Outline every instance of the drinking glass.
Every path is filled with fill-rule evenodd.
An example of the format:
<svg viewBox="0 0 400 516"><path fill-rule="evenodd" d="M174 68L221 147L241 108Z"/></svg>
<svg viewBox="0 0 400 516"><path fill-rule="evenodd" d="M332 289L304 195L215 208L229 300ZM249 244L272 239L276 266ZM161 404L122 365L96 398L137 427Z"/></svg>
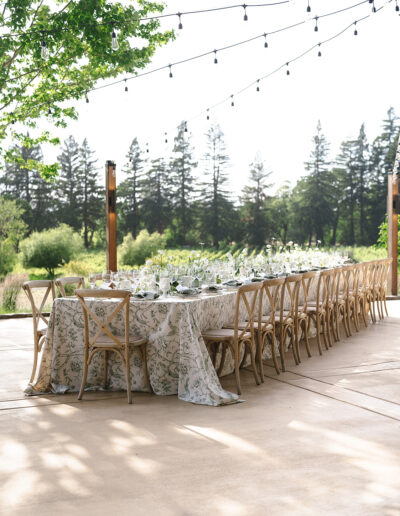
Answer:
<svg viewBox="0 0 400 516"><path fill-rule="evenodd" d="M159 285L162 295L162 297L167 297L169 289L170 289L170 278L168 277L161 277L159 281Z"/></svg>
<svg viewBox="0 0 400 516"><path fill-rule="evenodd" d="M94 289L96 286L96 275L93 273L89 273L88 278L88 282L90 286L91 289Z"/></svg>

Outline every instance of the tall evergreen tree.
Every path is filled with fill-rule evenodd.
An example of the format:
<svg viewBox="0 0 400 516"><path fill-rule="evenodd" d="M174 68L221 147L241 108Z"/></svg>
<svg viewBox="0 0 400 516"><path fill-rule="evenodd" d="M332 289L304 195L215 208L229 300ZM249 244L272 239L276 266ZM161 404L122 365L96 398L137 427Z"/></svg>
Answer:
<svg viewBox="0 0 400 516"><path fill-rule="evenodd" d="M174 156L170 164L171 176L173 188L172 195L172 200L175 218L176 243L181 244L185 244L187 240L187 232L192 229L194 214L192 203L195 190L195 179L193 171L197 164L192 157L192 149L190 139L187 135L186 122L182 122L178 127L178 132L174 140L174 146L173 150Z"/></svg>
<svg viewBox="0 0 400 516"><path fill-rule="evenodd" d="M314 234L316 239L324 243L325 230L330 224L332 220L331 192L332 174L329 169L330 163L328 159L329 145L322 131L321 124L318 120L317 128L317 132L313 139L314 147L310 156L310 161L305 163L305 167L309 174L301 181L301 200L300 204L302 211L307 213L306 219L309 230L309 242Z"/></svg>
<svg viewBox="0 0 400 516"><path fill-rule="evenodd" d="M365 125L362 123L358 137L354 142L354 158L355 160L354 165L357 176L357 199L359 210L359 236L358 243L365 246L368 242L366 232L366 208L369 183L370 164L369 163L369 146L365 131Z"/></svg>
<svg viewBox="0 0 400 516"><path fill-rule="evenodd" d="M58 161L60 165L60 171L56 184L58 197L57 202L58 206L57 211L58 222L67 224L77 231L82 227L82 210L83 190L80 176L81 170L81 161L79 145L71 134L64 142L61 153L58 157Z"/></svg>
<svg viewBox="0 0 400 516"><path fill-rule="evenodd" d="M119 184L119 196L122 200L121 212L122 212L123 223L125 230L130 231L133 237L136 238L138 233L141 220L140 213L141 198L143 182L143 168L144 160L142 157L142 151L137 140L136 136L130 145L128 153L126 157L128 161L124 169L127 178Z"/></svg>
<svg viewBox="0 0 400 516"><path fill-rule="evenodd" d="M220 240L226 238L229 225L227 218L228 212L229 194L226 188L228 177L226 171L226 167L228 166L229 158L226 152L226 146L224 140L224 135L219 125L212 125L206 134L207 140L207 150L204 156L205 167L204 174L206 179L203 183L201 208L201 218L203 231L206 235L211 234L213 246L218 247Z"/></svg>
<svg viewBox="0 0 400 516"><path fill-rule="evenodd" d="M99 222L102 218L104 207L104 193L98 183L97 169L96 164L98 159L94 159L94 153L89 147L86 137L79 150L80 156L80 169L79 178L82 188L81 216L82 218L84 242L85 248L88 248L92 242L94 232Z"/></svg>
<svg viewBox="0 0 400 516"><path fill-rule="evenodd" d="M143 193L142 208L144 224L147 230L151 233L155 231L162 233L170 222L170 199L171 195L168 170L164 158L157 158L151 161L151 167L147 172L143 179Z"/></svg>
<svg viewBox="0 0 400 516"><path fill-rule="evenodd" d="M249 244L260 246L264 244L269 232L269 226L266 208L266 202L267 196L266 192L272 185L266 182L272 172L267 172L264 164L260 157L256 155L256 158L251 165L249 180L249 184L243 188L242 193L241 200L243 207L244 218L247 231L247 239Z"/></svg>

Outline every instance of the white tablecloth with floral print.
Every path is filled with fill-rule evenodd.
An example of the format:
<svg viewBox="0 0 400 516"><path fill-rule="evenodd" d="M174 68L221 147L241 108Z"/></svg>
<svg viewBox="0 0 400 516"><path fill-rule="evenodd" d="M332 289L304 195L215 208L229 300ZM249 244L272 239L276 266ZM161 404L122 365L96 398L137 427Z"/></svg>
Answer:
<svg viewBox="0 0 400 516"><path fill-rule="evenodd" d="M222 388L201 335L202 331L211 328L218 328L233 321L236 296L236 291L224 291L217 294L202 295L198 298L181 298L173 297L154 301L140 300L130 300L130 322L132 333L148 338L147 352L150 381L155 394L164 395L178 394L179 398L185 401L216 406L238 401L238 396ZM84 340L84 326L82 308L77 298L57 298L53 305L39 371L36 383L25 390L28 395L46 392L74 392L79 390L82 376ZM126 390L124 368L117 354L110 353L108 369L109 388L113 390ZM132 350L131 363L132 391L146 391L140 354L137 350ZM101 354L96 354L89 368L87 387L94 389L102 385L104 373L103 359ZM93 300L88 303L100 319L105 320L114 308L116 300ZM123 333L123 318L120 312L111 326L116 332ZM228 360L224 372L233 371L233 362Z"/></svg>

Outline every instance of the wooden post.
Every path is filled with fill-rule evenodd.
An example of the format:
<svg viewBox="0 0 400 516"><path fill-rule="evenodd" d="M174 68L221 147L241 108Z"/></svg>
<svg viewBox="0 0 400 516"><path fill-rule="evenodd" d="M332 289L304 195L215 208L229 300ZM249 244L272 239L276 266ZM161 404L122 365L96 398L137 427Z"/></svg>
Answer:
<svg viewBox="0 0 400 516"><path fill-rule="evenodd" d="M388 174L388 200L387 204L388 224L388 257L393 259L392 261L388 284L388 289L390 294L396 296L398 295L398 223L399 201L399 187L398 170L400 155L400 137L399 139L398 146L394 165L392 174Z"/></svg>
<svg viewBox="0 0 400 516"><path fill-rule="evenodd" d="M106 164L106 231L107 253L106 262L107 270L115 272L117 271L117 219L116 196L116 167L115 163L111 161L107 161Z"/></svg>

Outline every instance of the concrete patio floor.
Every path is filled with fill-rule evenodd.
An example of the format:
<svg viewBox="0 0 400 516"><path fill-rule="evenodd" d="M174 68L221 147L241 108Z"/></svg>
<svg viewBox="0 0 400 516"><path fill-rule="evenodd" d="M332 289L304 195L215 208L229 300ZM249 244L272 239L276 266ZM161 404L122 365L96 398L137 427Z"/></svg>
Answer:
<svg viewBox="0 0 400 516"><path fill-rule="evenodd" d="M231 516L254 515L400 515L400 301L390 301L390 317L338 342L320 358L313 343L313 358L306 358L303 349L301 366L294 366L288 353L288 372L277 376L271 366L265 366L265 383L257 387L250 372L242 371L243 403L217 408L194 405L180 401L175 396L163 397L134 393L134 405L128 406L124 393L88 393L83 402L77 402L76 394L27 398L22 393L30 374L32 355L31 319L1 320L0 328L0 514L5 515L103 515L113 513L121 515L227 515ZM224 388L234 390L234 379L230 376L222 379Z"/></svg>

